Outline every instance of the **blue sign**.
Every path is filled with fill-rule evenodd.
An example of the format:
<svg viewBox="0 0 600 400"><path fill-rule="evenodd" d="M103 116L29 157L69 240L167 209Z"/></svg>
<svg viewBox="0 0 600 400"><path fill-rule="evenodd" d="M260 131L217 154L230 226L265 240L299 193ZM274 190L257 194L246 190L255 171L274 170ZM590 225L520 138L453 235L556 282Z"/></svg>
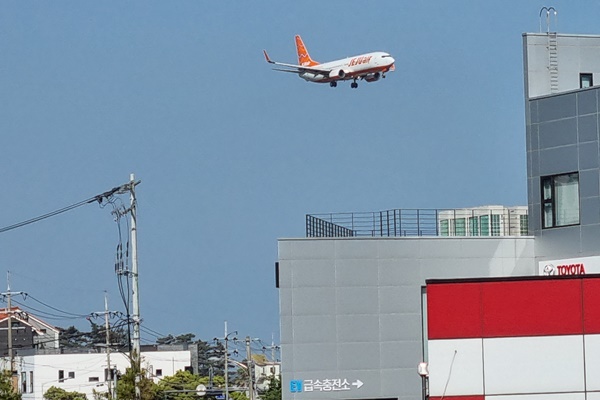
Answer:
<svg viewBox="0 0 600 400"><path fill-rule="evenodd" d="M291 393L299 393L303 391L303 381L301 380L291 380L290 383L290 389Z"/></svg>

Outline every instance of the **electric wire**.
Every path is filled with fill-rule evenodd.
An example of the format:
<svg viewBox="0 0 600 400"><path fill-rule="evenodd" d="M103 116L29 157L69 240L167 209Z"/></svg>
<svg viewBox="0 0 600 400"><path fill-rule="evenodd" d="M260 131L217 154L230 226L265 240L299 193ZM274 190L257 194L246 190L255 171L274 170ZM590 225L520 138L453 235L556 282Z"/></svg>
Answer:
<svg viewBox="0 0 600 400"><path fill-rule="evenodd" d="M94 203L92 202L96 201L100 204L102 204L103 199L111 196L123 188L123 186L119 186L112 189L99 195L97 195L79 202L45 214L11 225L0 228L0 233L2 233L22 227L66 212L87 204Z"/></svg>
<svg viewBox="0 0 600 400"><path fill-rule="evenodd" d="M68 320L81 319L87 316L65 316L46 312L27 305L18 301L14 300L12 302L22 307L26 311L30 310L35 311L35 316L42 317L46 319L61 320Z"/></svg>
<svg viewBox="0 0 600 400"><path fill-rule="evenodd" d="M48 304L28 294L27 297L55 311L57 311L71 316L80 318L82 317L86 317L90 314L78 314L59 309Z"/></svg>

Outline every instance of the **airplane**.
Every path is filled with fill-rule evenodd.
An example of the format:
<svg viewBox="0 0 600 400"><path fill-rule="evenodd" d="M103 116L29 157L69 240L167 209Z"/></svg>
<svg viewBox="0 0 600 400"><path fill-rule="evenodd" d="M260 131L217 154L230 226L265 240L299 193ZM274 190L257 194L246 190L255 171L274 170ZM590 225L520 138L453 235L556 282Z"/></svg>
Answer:
<svg viewBox="0 0 600 400"><path fill-rule="evenodd" d="M386 73L395 69L394 59L390 54L383 52L374 52L346 58L325 63L318 63L311 58L300 36L296 34L295 39L299 65L289 64L272 61L265 50L263 50L264 55L267 62L285 68L272 68L277 71L295 73L301 78L309 82L322 83L329 83L331 87L337 87L337 81L352 80L351 88L358 88L357 80L360 79L369 82L373 82L385 77Z"/></svg>

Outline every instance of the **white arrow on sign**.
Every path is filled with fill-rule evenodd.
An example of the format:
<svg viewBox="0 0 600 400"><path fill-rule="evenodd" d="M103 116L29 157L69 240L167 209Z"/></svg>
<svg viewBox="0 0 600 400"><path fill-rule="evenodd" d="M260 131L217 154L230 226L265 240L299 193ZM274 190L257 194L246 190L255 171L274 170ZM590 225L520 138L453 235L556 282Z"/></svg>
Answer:
<svg viewBox="0 0 600 400"><path fill-rule="evenodd" d="M356 381L351 384L354 386L356 386L357 390L358 389L363 386L363 382L357 379Z"/></svg>

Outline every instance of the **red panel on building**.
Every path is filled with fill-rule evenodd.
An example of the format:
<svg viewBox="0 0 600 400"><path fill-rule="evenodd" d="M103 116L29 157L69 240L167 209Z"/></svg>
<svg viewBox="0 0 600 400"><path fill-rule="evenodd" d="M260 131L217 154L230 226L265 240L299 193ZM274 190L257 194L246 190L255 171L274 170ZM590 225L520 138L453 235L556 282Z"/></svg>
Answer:
<svg viewBox="0 0 600 400"><path fill-rule="evenodd" d="M584 317L584 334L596 334L600 333L600 278L587 278L583 280L583 291L584 311L583 309Z"/></svg>
<svg viewBox="0 0 600 400"><path fill-rule="evenodd" d="M579 279L560 280L556 279L534 280L498 282L488 282L483 284L482 294L483 302L483 337L506 337L529 336L583 334L583 325L581 283Z"/></svg>
<svg viewBox="0 0 600 400"><path fill-rule="evenodd" d="M461 283L449 284L445 284L431 284L427 286L427 300L428 334L430 339L475 338L482 337L481 314L481 283Z"/></svg>

